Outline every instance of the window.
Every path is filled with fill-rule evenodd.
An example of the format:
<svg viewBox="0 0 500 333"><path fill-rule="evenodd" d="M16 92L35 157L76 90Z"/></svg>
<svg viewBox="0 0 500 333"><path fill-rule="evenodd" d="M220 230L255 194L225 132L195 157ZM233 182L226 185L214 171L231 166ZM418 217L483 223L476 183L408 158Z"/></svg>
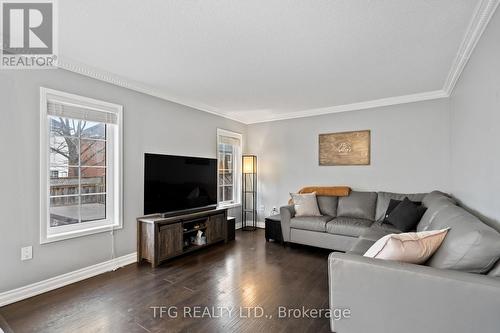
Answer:
<svg viewBox="0 0 500 333"><path fill-rule="evenodd" d="M242 144L242 135L240 134L220 129L218 129L217 132L218 169L218 200L220 206L236 205L240 203L241 193L240 194L241 174Z"/></svg>
<svg viewBox="0 0 500 333"><path fill-rule="evenodd" d="M41 88L41 236L41 243L76 237L122 227L121 214L121 134L122 106L44 88Z"/></svg>

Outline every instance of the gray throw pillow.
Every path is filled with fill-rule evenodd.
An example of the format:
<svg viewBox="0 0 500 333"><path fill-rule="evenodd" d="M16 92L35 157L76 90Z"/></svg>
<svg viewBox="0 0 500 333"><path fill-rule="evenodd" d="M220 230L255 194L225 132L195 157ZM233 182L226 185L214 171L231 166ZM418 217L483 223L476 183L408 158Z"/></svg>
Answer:
<svg viewBox="0 0 500 333"><path fill-rule="evenodd" d="M301 194L290 193L294 206L296 212L295 216L321 216L318 205L316 196L316 192L311 193Z"/></svg>

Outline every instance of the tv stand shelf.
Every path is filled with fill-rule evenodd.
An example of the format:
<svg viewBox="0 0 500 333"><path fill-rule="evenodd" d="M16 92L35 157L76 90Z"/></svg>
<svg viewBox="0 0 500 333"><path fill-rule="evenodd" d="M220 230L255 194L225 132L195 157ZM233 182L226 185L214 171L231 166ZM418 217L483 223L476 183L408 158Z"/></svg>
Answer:
<svg viewBox="0 0 500 333"><path fill-rule="evenodd" d="M199 227L201 228L190 229L182 232L185 234L189 234L199 230L203 231L207 229L207 227Z"/></svg>
<svg viewBox="0 0 500 333"><path fill-rule="evenodd" d="M148 215L137 219L137 249L138 263L144 260L149 262L153 268L167 260L208 246L222 241L227 242L228 238L227 231L227 209L214 209L202 211L182 214L169 215L157 214ZM206 244L202 245L197 245L190 242L190 237L195 236L198 230L202 231L206 237Z"/></svg>

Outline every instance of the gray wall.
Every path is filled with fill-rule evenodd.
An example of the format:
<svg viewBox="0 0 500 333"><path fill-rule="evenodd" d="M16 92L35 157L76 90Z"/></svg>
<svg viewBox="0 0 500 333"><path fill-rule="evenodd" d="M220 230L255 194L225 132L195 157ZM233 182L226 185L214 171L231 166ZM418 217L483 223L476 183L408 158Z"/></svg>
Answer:
<svg viewBox="0 0 500 333"><path fill-rule="evenodd" d="M248 151L257 154L259 163L260 220L271 211L273 206L279 207L287 202L289 193L307 185L347 185L360 190L379 190L399 192L412 192L429 191L435 189L447 190L449 179L449 106L447 99L437 100L359 111L249 125L247 132L247 143ZM318 134L365 129L371 129L371 166L318 166Z"/></svg>
<svg viewBox="0 0 500 333"><path fill-rule="evenodd" d="M135 218L143 213L143 152L151 152L209 157L216 158L216 128L218 127L245 133L245 125L203 112L195 110L62 70L18 70L14 71L0 71L0 131L1 135L0 148L0 173L2 189L0 193L0 248L2 268L0 275L0 292L8 290L111 259L111 234L104 233L42 245L39 244L39 87L42 86L124 105L124 228L115 233L115 245L117 257L136 251L136 231ZM33 245L33 260L20 262L20 248L28 245Z"/></svg>
<svg viewBox="0 0 500 333"><path fill-rule="evenodd" d="M476 47L455 89L451 99L451 188L452 192L464 206L483 216L485 220L500 229L500 92L500 12L497 10Z"/></svg>

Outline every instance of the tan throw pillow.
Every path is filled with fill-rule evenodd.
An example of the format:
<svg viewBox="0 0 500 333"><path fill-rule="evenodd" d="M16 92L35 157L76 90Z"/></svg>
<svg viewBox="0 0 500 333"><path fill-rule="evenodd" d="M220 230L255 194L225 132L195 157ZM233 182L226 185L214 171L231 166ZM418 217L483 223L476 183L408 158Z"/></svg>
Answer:
<svg viewBox="0 0 500 333"><path fill-rule="evenodd" d="M449 228L437 230L386 235L373 244L364 255L366 257L399 261L409 263L420 264L426 262L436 251L440 246L444 239L449 229Z"/></svg>
<svg viewBox="0 0 500 333"><path fill-rule="evenodd" d="M300 194L290 193L294 206L296 212L295 216L321 216L318 205L316 196L316 192L312 192L314 193Z"/></svg>

